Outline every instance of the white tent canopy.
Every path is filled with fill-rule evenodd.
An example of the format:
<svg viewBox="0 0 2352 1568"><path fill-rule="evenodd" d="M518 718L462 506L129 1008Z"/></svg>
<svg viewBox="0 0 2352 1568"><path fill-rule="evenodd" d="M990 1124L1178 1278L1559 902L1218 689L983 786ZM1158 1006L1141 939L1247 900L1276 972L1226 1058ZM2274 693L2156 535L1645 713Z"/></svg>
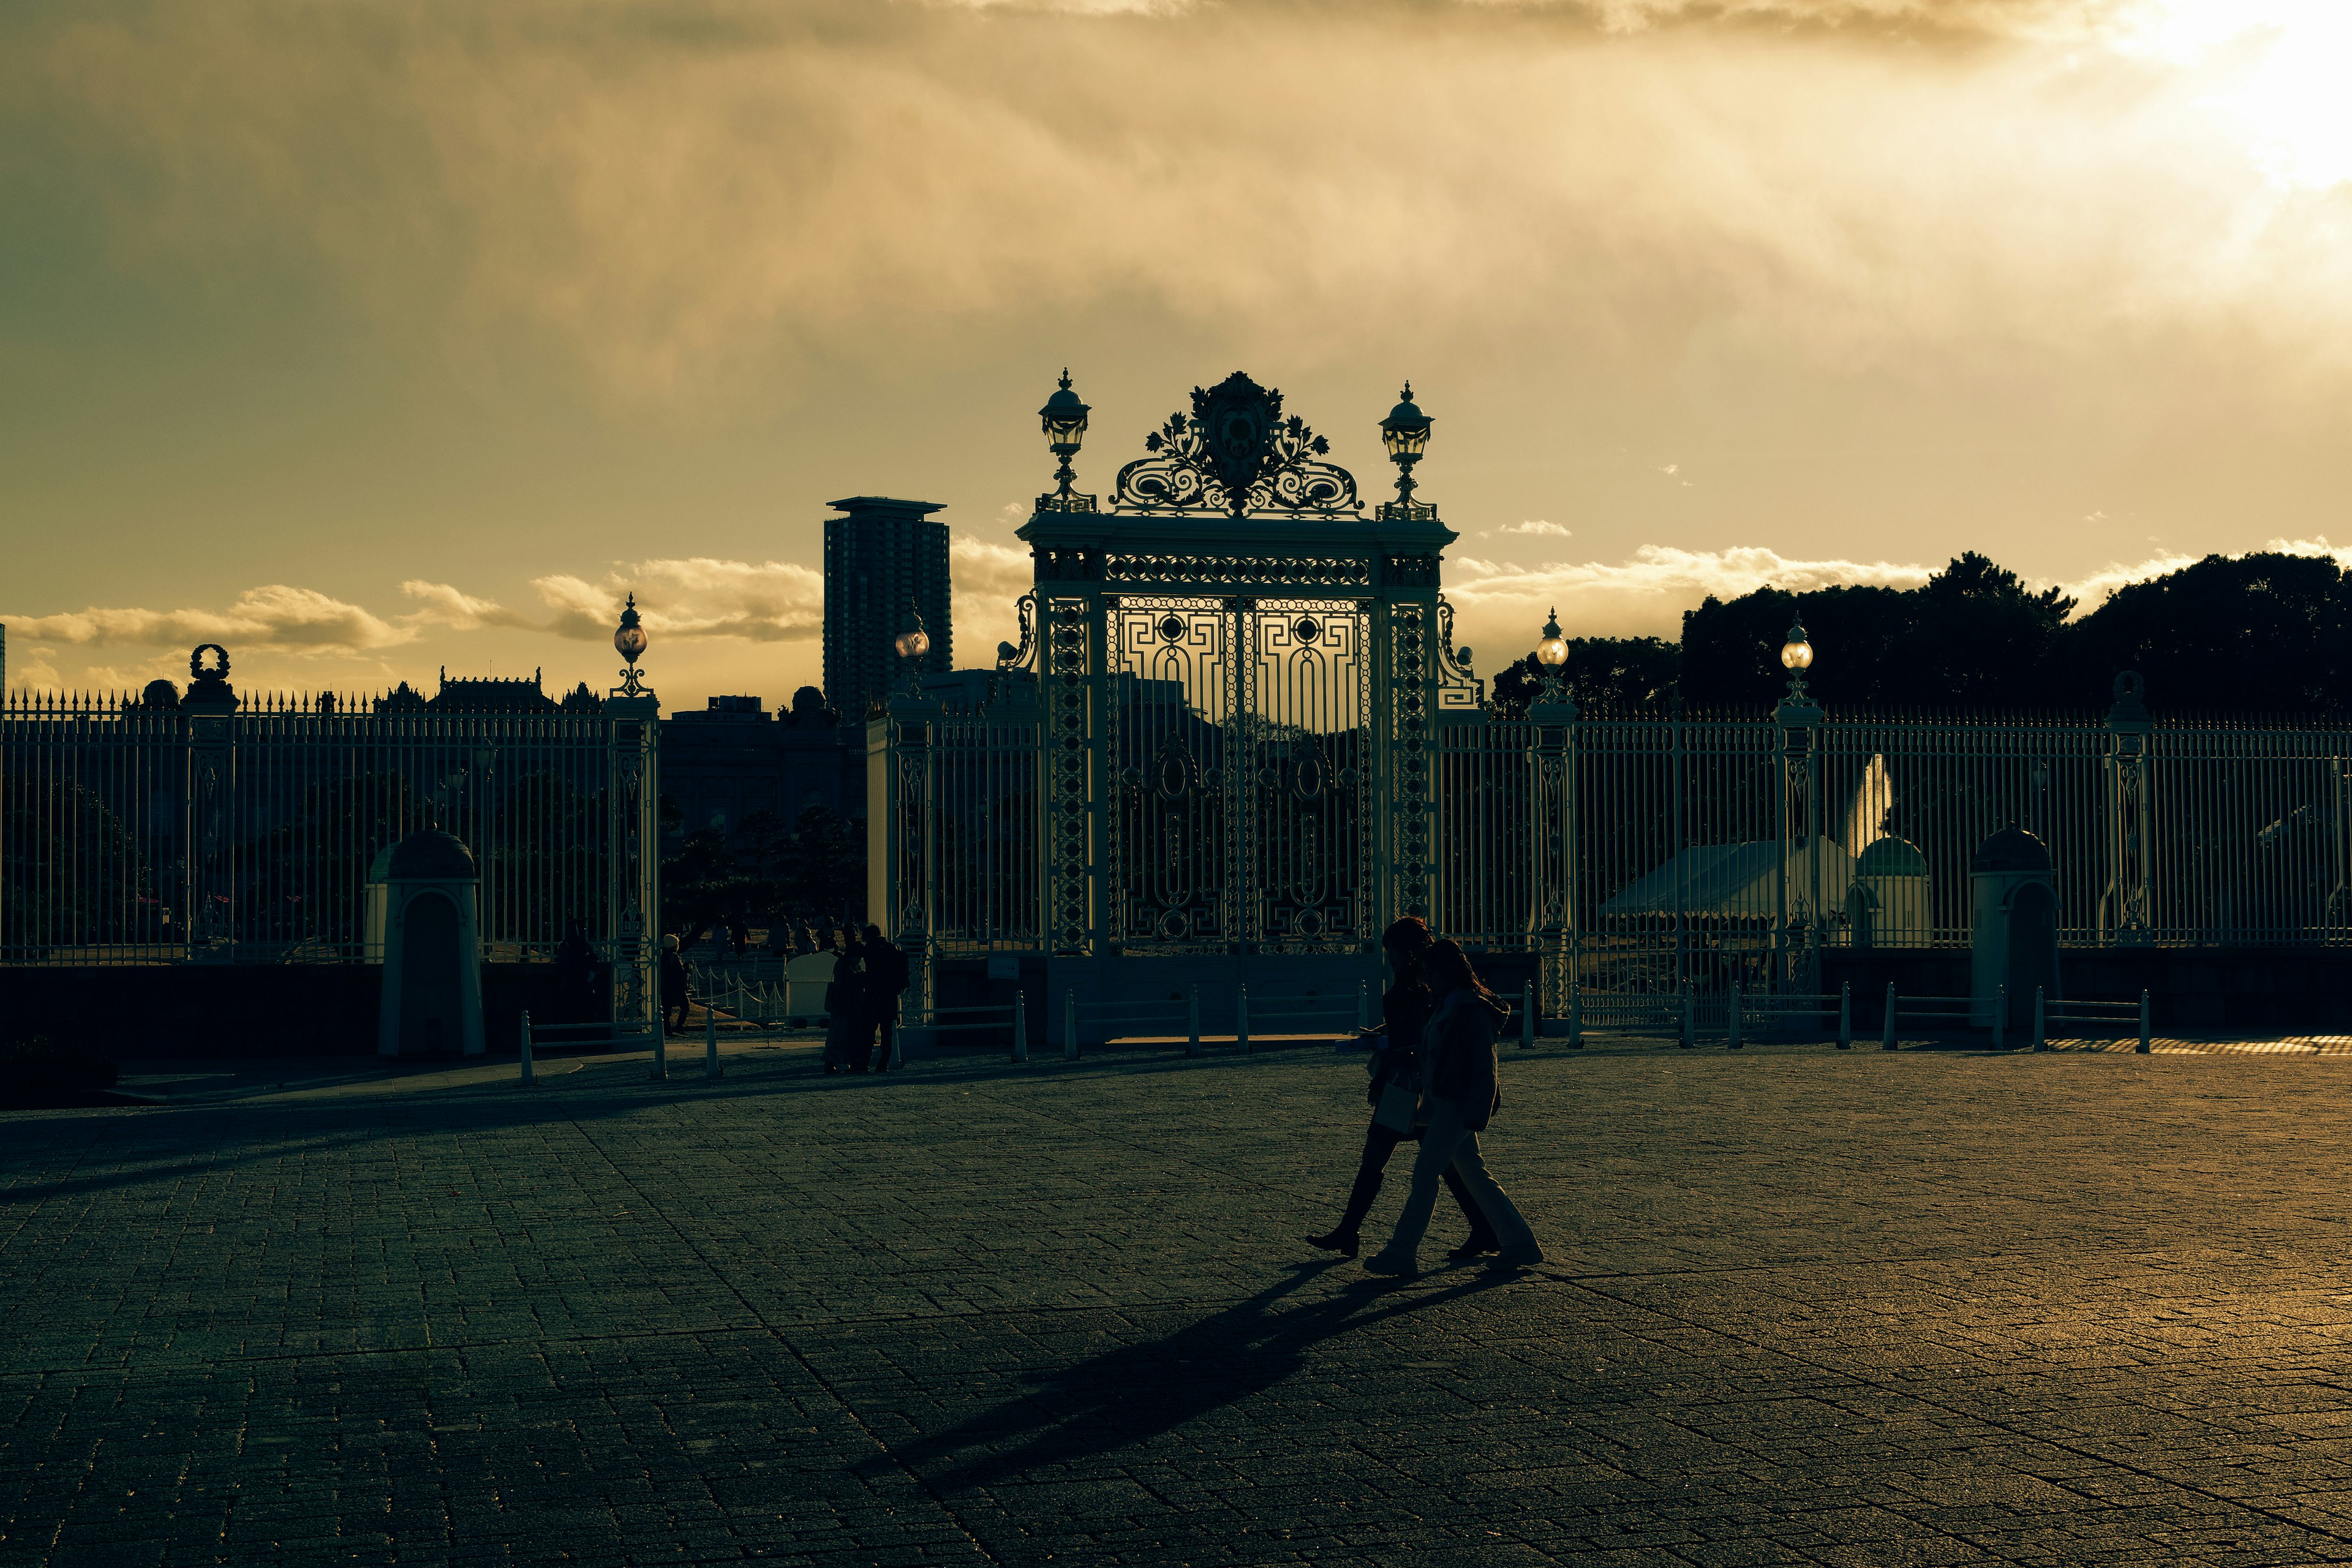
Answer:
<svg viewBox="0 0 2352 1568"><path fill-rule="evenodd" d="M1601 906L1601 915L1673 915L1676 912L1678 871L1683 888L1678 907L1687 915L1699 917L1770 919L1779 912L1780 845L1776 841L1755 841L1738 844L1688 847L1664 865L1625 886ZM1790 913L1810 893L1816 862L1822 909L1840 910L1853 879L1854 857L1837 841L1823 837L1809 847L1804 840L1792 841L1788 851L1787 884Z"/></svg>

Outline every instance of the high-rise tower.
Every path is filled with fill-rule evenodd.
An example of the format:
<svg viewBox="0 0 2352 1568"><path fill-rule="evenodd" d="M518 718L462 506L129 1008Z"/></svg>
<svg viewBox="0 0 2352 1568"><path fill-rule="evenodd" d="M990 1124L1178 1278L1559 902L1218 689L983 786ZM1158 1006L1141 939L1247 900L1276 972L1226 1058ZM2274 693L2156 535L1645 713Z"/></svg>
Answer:
<svg viewBox="0 0 2352 1568"><path fill-rule="evenodd" d="M847 515L825 520L824 668L824 696L845 723L862 723L869 700L886 695L899 674L899 661L892 645L910 597L930 638L925 670L943 672L952 668L949 527L928 517L943 508L937 503L860 495L827 503Z"/></svg>

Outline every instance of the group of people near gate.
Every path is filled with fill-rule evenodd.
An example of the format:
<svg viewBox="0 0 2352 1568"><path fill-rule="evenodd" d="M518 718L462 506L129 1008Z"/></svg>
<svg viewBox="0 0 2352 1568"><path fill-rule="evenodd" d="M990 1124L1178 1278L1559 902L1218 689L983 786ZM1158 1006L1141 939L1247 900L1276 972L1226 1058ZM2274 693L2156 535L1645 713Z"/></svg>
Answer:
<svg viewBox="0 0 2352 1568"><path fill-rule="evenodd" d="M1454 941L1434 939L1423 921L1409 916L1389 926L1381 943L1395 979L1383 996L1382 1045L1372 1055L1368 1099L1375 1110L1344 1215L1332 1231L1305 1237L1309 1245L1352 1258L1360 1253L1360 1232L1392 1153L1401 1142L1418 1142L1410 1193L1387 1245L1362 1263L1369 1272L1403 1278L1418 1273L1418 1248L1432 1219L1440 1184L1451 1193L1470 1226L1470 1237L1446 1255L1455 1263L1492 1255L1499 1267L1527 1267L1544 1259L1526 1218L1486 1168L1477 1139L1501 1106L1496 1037L1509 1009L1482 983L1464 949Z"/></svg>
<svg viewBox="0 0 2352 1568"><path fill-rule="evenodd" d="M878 925L866 925L862 931L846 927L824 994L828 1019L823 1064L826 1074L891 1069L900 996L909 988L910 964L903 951L885 938ZM664 1033L673 1035L684 1031L690 1001L690 973L682 956L678 936L664 936L659 970L659 991Z"/></svg>

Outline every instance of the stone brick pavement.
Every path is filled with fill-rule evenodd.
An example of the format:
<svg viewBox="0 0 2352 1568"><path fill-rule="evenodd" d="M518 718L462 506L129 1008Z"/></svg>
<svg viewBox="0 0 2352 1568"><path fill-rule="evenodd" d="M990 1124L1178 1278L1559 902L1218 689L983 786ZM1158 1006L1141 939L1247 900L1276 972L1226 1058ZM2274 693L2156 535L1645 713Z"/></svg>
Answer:
<svg viewBox="0 0 2352 1568"><path fill-rule="evenodd" d="M1531 1274L1446 1270L1396 1287L1308 1257L1297 1237L1333 1217L1361 1135L1360 1070L1329 1055L923 1066L892 1080L823 1079L804 1051L752 1052L717 1084L598 1063L530 1090L462 1079L184 1107L0 1115L0 1562L709 1563L754 1557L814 1564L2300 1563L2352 1559L2352 1173L2342 1152L2352 1072L2313 1056L1887 1053L1770 1048L1514 1053L1490 1156L1552 1254ZM1405 1165L1374 1213L1393 1216Z"/></svg>

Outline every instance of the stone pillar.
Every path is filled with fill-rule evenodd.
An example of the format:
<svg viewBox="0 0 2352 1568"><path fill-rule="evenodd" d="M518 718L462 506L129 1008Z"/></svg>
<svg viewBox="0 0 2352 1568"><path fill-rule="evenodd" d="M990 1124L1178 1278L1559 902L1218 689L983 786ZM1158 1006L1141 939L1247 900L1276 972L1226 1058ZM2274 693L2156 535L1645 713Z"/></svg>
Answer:
<svg viewBox="0 0 2352 1568"><path fill-rule="evenodd" d="M2107 717L2106 795L2109 878L2098 913L2102 937L2116 945L2141 945L2151 942L2151 811L2149 770L2153 721L2144 701L2144 684L2137 673L2126 671L2114 678L2114 703Z"/></svg>
<svg viewBox="0 0 2352 1568"><path fill-rule="evenodd" d="M658 1024L657 984L654 970L660 903L658 743L658 701L653 694L608 696L604 704L609 752L608 822L608 929L612 952L614 1023Z"/></svg>
<svg viewBox="0 0 2352 1568"><path fill-rule="evenodd" d="M186 816L182 839L184 858L182 898L185 958L194 963L227 963L234 952L234 857L235 740L238 700L227 679L230 661L225 648L214 643L194 648L190 658L191 687L181 706L185 718L187 772L184 799ZM218 656L214 668L205 668L204 656L208 651Z"/></svg>

